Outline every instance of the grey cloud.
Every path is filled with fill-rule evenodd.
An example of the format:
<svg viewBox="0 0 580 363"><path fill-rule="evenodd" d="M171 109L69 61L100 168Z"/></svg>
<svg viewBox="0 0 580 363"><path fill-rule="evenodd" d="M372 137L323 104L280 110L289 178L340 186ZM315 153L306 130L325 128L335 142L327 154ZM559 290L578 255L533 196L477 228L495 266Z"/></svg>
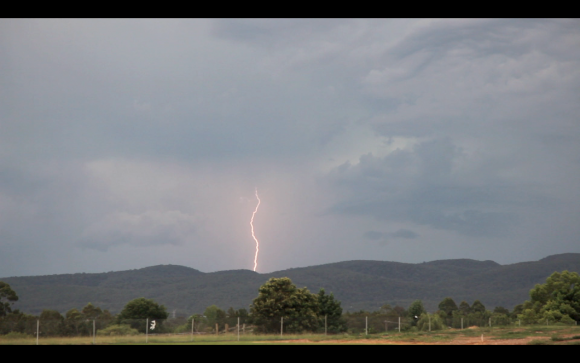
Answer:
<svg viewBox="0 0 580 363"><path fill-rule="evenodd" d="M331 182L349 192L349 198L336 204L330 209L330 213L370 215L380 220L387 220L403 222L408 221L440 229L455 231L466 236L505 236L517 223L515 212L519 207L518 198L529 199L518 187L494 186L479 187L459 182L462 170L454 171L453 166L455 159L461 155L449 138L424 141L416 145L413 149L394 152L383 158L366 155L362 156L359 163L355 165L346 165L333 171L329 176ZM404 237L405 233L401 232L395 237ZM471 175L469 184L474 182ZM501 211L494 210L501 206Z"/></svg>
<svg viewBox="0 0 580 363"><path fill-rule="evenodd" d="M394 258L411 262L433 258L501 258L505 262L544 257L548 252L577 252L579 161L580 33L577 19L414 20L410 19L2 19L0 27L0 274L74 272L121 269L141 263L190 263L201 269L246 268L246 247L248 210L235 202L241 197L252 198L253 188L258 185L265 195L261 231L271 244L263 250L272 269L355 258ZM435 249L397 249L406 242L439 247ZM378 252L371 249L387 240L394 242ZM501 249L476 247L501 241ZM135 250L151 252L135 258ZM352 245L358 239L376 242ZM305 257L305 245L313 251ZM212 260L217 250L221 259Z"/></svg>
<svg viewBox="0 0 580 363"><path fill-rule="evenodd" d="M364 238L371 240L378 240L382 238L383 237L383 233L382 232L372 231L368 231L363 234Z"/></svg>
<svg viewBox="0 0 580 363"><path fill-rule="evenodd" d="M271 46L283 46L287 38L294 39L306 36L344 24L345 22L331 19L323 19L314 22L307 19L226 19L215 21L212 26L212 33L216 36L245 41Z"/></svg>
<svg viewBox="0 0 580 363"><path fill-rule="evenodd" d="M189 241L194 237L196 220L195 216L186 214L179 211L148 211L140 214L133 214L122 212L118 212L108 215L102 220L92 224L85 230L83 239L78 244L83 247L104 251L111 247L126 244L145 247L156 245L178 245Z"/></svg>
<svg viewBox="0 0 580 363"><path fill-rule="evenodd" d="M415 239L419 237L420 236L416 233L410 230L404 229L399 229L399 230L391 234L392 237L398 238L411 239Z"/></svg>

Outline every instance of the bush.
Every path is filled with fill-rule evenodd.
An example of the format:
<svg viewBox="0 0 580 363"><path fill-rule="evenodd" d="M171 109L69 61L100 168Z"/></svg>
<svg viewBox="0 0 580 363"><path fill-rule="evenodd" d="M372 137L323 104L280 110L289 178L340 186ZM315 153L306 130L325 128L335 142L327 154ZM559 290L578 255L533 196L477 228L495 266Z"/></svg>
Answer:
<svg viewBox="0 0 580 363"><path fill-rule="evenodd" d="M131 328L129 325L111 325L105 329L101 330L98 331L98 335L107 336L128 336L137 335L140 333L135 329Z"/></svg>
<svg viewBox="0 0 580 363"><path fill-rule="evenodd" d="M23 333L15 332L11 332L3 336L2 337L2 338L7 340L16 339L26 339L33 338L33 336Z"/></svg>
<svg viewBox="0 0 580 363"><path fill-rule="evenodd" d="M431 322L431 330L433 331L445 329L445 325L443 321L439 315L435 314L430 316L430 317L426 314L422 314L418 322L417 323L417 328L421 331L428 331L429 329L429 319Z"/></svg>

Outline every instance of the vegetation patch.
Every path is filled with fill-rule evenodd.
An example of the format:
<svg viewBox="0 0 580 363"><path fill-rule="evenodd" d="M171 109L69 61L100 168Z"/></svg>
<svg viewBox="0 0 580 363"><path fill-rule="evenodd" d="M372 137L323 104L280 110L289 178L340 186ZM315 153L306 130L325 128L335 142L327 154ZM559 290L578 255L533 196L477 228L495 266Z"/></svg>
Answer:
<svg viewBox="0 0 580 363"><path fill-rule="evenodd" d="M527 343L527 345L551 345L553 344L549 341L545 340L539 340L535 339L537 340L533 340Z"/></svg>
<svg viewBox="0 0 580 363"><path fill-rule="evenodd" d="M1 336L0 337L1 339L12 340L20 339L24 339L33 338L33 336L23 333L15 332L11 332L5 335Z"/></svg>

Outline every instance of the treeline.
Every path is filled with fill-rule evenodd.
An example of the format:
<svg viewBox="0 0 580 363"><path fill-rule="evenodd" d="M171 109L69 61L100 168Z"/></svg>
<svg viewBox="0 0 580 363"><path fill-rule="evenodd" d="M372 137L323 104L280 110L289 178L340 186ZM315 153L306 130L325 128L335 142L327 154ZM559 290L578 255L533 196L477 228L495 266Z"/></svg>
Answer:
<svg viewBox="0 0 580 363"><path fill-rule="evenodd" d="M503 326L515 324L575 324L580 318L580 274L573 272L553 273L544 283L536 285L530 292L530 300L516 306L512 311L500 306L489 311L478 299L470 304L464 300L458 304L450 297L442 299L435 313L428 313L421 300L415 301L407 308L385 304L377 311L343 312L340 301L336 300L333 294L328 295L323 288L316 295L305 288L297 288L289 278L272 278L261 286L249 310L231 308L224 310L214 305L207 307L202 314L194 314L185 319L170 319L166 308L152 300L141 298L130 301L116 316L89 303L82 310L72 309L62 315L56 310L45 310L38 316L28 315L17 310L12 311L11 306L19 298L7 283L0 282L0 335L20 333L30 335L36 334L37 322L41 324L43 336L90 336L96 331L103 335L128 335L148 332L163 333L212 333L227 332L230 328L242 326L253 332L268 334L281 332L290 333L377 333L390 330L413 331L437 330L449 328L459 329L474 326Z"/></svg>

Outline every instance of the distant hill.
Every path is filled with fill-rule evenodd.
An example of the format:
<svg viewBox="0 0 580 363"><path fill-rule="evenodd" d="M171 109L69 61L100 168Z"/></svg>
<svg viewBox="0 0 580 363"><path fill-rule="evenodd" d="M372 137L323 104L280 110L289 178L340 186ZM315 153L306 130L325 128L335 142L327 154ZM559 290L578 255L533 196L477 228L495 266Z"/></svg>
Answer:
<svg viewBox="0 0 580 363"><path fill-rule="evenodd" d="M92 274L73 274L42 276L0 278L11 285L21 299L14 307L31 314L38 314L43 309L54 309L63 313L72 308L83 308L88 302L117 314L129 300L141 297L149 298L165 305L170 312L176 309L178 316L204 312L206 307L214 304L224 309L231 307L247 309L258 293L258 288L271 277L289 277L299 287L306 287L313 293L323 288L340 300L345 311L376 310L386 303L408 307L413 300L421 299L429 311L435 311L439 302L446 297L451 297L458 303L464 299L470 303L478 299L491 311L496 305L511 309L529 298L528 292L535 284L544 282L552 272L565 270L580 272L580 253L549 256L539 261L502 265L489 261L479 261L466 259L444 260L415 264L380 261L349 261L261 274L247 270L239 270L205 273L183 266L163 265L134 270Z"/></svg>

